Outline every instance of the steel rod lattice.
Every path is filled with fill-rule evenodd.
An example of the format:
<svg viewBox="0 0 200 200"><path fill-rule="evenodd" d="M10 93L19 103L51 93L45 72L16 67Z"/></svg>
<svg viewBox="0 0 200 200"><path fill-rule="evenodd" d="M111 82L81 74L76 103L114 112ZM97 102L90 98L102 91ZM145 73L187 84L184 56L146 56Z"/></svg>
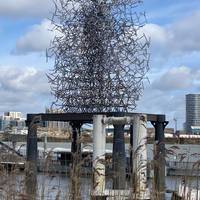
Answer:
<svg viewBox="0 0 200 200"><path fill-rule="evenodd" d="M138 100L143 90L143 80L148 70L149 52L148 54L149 41L142 32L141 29L145 23L145 16L137 12L138 7L141 1L137 0L55 0L55 10L52 20L54 27L58 33L52 42L51 46L48 51L48 55L55 58L55 62L54 67L48 75L49 80L52 92L56 99L54 104L66 112L100 112L127 111L135 109L137 100Z"/></svg>

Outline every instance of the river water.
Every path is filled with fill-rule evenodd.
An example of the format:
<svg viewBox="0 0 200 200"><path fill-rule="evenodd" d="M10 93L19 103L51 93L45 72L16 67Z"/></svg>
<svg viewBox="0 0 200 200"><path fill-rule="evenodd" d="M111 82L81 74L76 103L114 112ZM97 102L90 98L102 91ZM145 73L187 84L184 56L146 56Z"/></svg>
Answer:
<svg viewBox="0 0 200 200"><path fill-rule="evenodd" d="M70 189L70 180L69 176L61 174L48 174L40 173L37 175L38 183L38 199L41 199L42 194L45 194L44 197L45 200L54 200L59 193L60 200L69 199ZM177 159L178 155L183 153L187 154L186 160L194 162L200 159L200 145L178 145L178 149L176 150L177 156L171 156L168 157L169 160ZM92 179L91 177L82 177L81 182L82 200L88 200L90 195ZM179 176L170 176L172 177L166 176L166 190L176 190L181 182L183 182L184 177ZM56 148L65 148L70 149L71 146L70 143L54 143L47 143L47 148L51 149ZM194 177L186 179L193 188L199 188L200 181L200 177ZM13 184L13 181L16 181L18 186L23 182L24 178L24 174L20 174L15 177L16 178L12 178L11 184ZM153 159L153 146L148 144L148 159L151 160ZM44 145L41 141L38 144L39 149L43 149ZM106 144L106 149L112 150L112 144ZM111 188L111 182L109 179L107 182L107 189ZM21 150L25 155L26 148L22 146ZM129 144L126 144L126 149L128 153ZM92 148L91 144L87 144L87 148ZM166 148L169 148L173 145L166 145ZM16 146L22 145L22 143L17 143ZM170 199L170 195L167 196L166 199ZM151 180L149 180L149 185L151 185ZM127 188L129 188L129 183L127 183ZM6 144L12 145L10 142ZM196 155L193 157L190 155Z"/></svg>
<svg viewBox="0 0 200 200"><path fill-rule="evenodd" d="M39 174L38 176L38 180L40 192L40 196L41 195L42 187L43 185L48 186L45 190L45 199L48 200L53 200L58 193L58 191L61 191L60 195L60 199L69 199L70 189L70 178L66 176L62 175L58 175L52 178L50 175L46 176L43 174ZM90 200L89 195L90 197L92 179L90 178L82 178L81 181L82 182L81 187L82 200ZM184 177L166 177L166 186L167 190L173 190L178 189L179 184L182 182ZM193 188L199 188L198 186L200 182L200 178L199 177L199 181L197 177L195 178L190 178L190 180L186 180L191 184L192 184ZM107 188L111 189L111 185L112 185L110 181L107 181ZM171 199L171 194L166 194L166 200L167 200ZM129 188L129 183L127 183L126 188ZM149 185L151 185L151 180L149 180Z"/></svg>
<svg viewBox="0 0 200 200"><path fill-rule="evenodd" d="M40 200L55 200L58 196L60 197L56 199L63 200L68 200L70 196L70 184L71 182L69 177L65 175L57 174L46 174L40 173L37 175L38 183L38 195L37 199ZM12 175L13 174L7 176L8 180L11 179L5 185L1 185L0 190L0 199L3 200L8 200L12 199L10 195L10 194L14 193L15 198L19 193L23 193L24 185L24 174ZM82 178L81 179L81 199L84 200L89 200L90 198L91 189L92 181L91 177L84 177ZM169 190L175 190L183 179L183 177L166 177L166 188ZM196 182L199 181L200 182L197 177L189 180L193 187L198 187L198 183ZM107 180L107 189L112 187L111 186L111 182ZM166 200L170 200L171 198L171 194L167 194L166 196ZM127 183L126 187L129 188L129 183ZM10 198L6 198L6 195L10 196L8 197ZM151 179L150 181L149 179L149 185L150 183Z"/></svg>

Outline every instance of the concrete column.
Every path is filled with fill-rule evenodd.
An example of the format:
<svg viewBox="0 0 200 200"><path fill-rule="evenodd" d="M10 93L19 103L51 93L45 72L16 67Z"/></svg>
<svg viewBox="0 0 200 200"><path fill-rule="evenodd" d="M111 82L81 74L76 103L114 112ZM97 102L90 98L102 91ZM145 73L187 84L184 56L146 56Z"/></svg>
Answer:
<svg viewBox="0 0 200 200"><path fill-rule="evenodd" d="M164 134L164 130L168 122L165 121L165 116L163 115L158 115L157 117L157 121L153 122L151 122L155 129L155 134L154 153L154 180L155 198L159 199L160 200L164 200L165 198L165 151Z"/></svg>
<svg viewBox="0 0 200 200"><path fill-rule="evenodd" d="M105 187L105 163L106 143L106 136L105 125L103 124L103 120L104 116L102 115L94 115L93 118L93 171L93 178L94 176L93 183L93 191L95 196L102 196L104 195Z"/></svg>
<svg viewBox="0 0 200 200"><path fill-rule="evenodd" d="M122 190L125 189L126 183L126 158L125 149L124 130L124 125L122 124L115 124L114 127L113 147L113 153L112 157L113 165L113 189L120 190L118 189Z"/></svg>
<svg viewBox="0 0 200 200"><path fill-rule="evenodd" d="M37 199L37 161L38 157L37 138L37 124L39 121L38 117L35 117L30 124L28 124L27 146L27 153L26 172L26 176L25 180L26 190L26 194L28 197L28 199L33 200Z"/></svg>
<svg viewBox="0 0 200 200"><path fill-rule="evenodd" d="M138 199L145 199L145 196L147 192L147 126L147 116L138 114L134 116L133 125L133 151L132 155L133 159L133 188L136 195L137 193Z"/></svg>

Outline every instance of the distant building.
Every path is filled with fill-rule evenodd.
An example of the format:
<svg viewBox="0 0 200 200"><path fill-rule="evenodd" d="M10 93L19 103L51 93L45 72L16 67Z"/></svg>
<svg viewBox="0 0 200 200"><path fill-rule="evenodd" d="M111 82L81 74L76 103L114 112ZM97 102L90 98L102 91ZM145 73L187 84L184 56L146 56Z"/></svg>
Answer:
<svg viewBox="0 0 200 200"><path fill-rule="evenodd" d="M153 128L147 128L147 136L151 138L155 137L155 129ZM164 133L167 134L174 135L174 128L165 128Z"/></svg>
<svg viewBox="0 0 200 200"><path fill-rule="evenodd" d="M26 119L22 118L22 113L20 112L5 112L3 116L0 116L0 131L11 130L14 128L22 129L26 126L25 124L25 120Z"/></svg>
<svg viewBox="0 0 200 200"><path fill-rule="evenodd" d="M186 97L186 132L189 134L200 134L200 94L187 94Z"/></svg>
<svg viewBox="0 0 200 200"><path fill-rule="evenodd" d="M147 128L147 137L151 138L155 137L155 128ZM164 129L165 134L175 135L173 134L175 134L174 129L175 128L165 128L165 131ZM114 130L113 126L112 128L107 128L106 131L107 136L113 136ZM126 136L130 136L130 127L126 126L128 127L125 127L124 131L124 135Z"/></svg>
<svg viewBox="0 0 200 200"><path fill-rule="evenodd" d="M4 116L7 116L12 118L13 119L21 119L22 117L22 113L20 112L4 112Z"/></svg>
<svg viewBox="0 0 200 200"><path fill-rule="evenodd" d="M69 124L68 122L58 121L46 121L44 125L46 127L50 129L59 131L64 130L69 128ZM62 111L58 109L52 109L46 108L45 112L48 113L62 113Z"/></svg>

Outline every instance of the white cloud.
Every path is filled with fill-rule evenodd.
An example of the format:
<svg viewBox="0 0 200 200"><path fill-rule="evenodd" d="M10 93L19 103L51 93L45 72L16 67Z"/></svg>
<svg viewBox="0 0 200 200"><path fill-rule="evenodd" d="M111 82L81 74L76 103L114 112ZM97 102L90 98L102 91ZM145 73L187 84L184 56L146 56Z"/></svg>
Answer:
<svg viewBox="0 0 200 200"><path fill-rule="evenodd" d="M181 129L183 128L183 124L185 121L185 94L182 90L180 94L176 94L170 91L162 91L149 87L147 87L144 92L144 96L141 99L141 101L139 101L137 110L140 112L156 114L164 114L166 115L166 119L170 122L168 126L169 127L174 127L174 123L173 119L177 117L178 123L178 128Z"/></svg>
<svg viewBox="0 0 200 200"><path fill-rule="evenodd" d="M0 16L15 17L46 17L49 15L50 9L52 6L53 1L51 0L1 0L0 7Z"/></svg>
<svg viewBox="0 0 200 200"><path fill-rule="evenodd" d="M149 36L151 37L152 43L152 49L155 54L164 54L169 53L167 54L180 53L185 53L197 51L200 51L200 43L197 41L200 41L200 11L196 11L195 13L180 20L175 23L163 27L155 24L148 24L143 28L145 33Z"/></svg>
<svg viewBox="0 0 200 200"><path fill-rule="evenodd" d="M50 96L50 90L48 82L46 77L45 72L32 67L27 67L23 68L0 66L0 97L1 95L0 102L0 112L3 112L7 110L17 110L25 112L34 111L43 111L43 109L49 100Z"/></svg>
<svg viewBox="0 0 200 200"><path fill-rule="evenodd" d="M54 38L55 34L55 32L50 30L52 30L52 25L50 21L48 20L43 20L40 24L34 25L33 25L27 33L19 38L16 43L16 48L13 52L13 53L18 54L26 54L32 52L43 52L49 47L50 43L50 41Z"/></svg>
<svg viewBox="0 0 200 200"><path fill-rule="evenodd" d="M146 24L143 28L142 30L147 36L151 38L151 42L153 46L154 49L158 51L158 49L162 48L166 46L168 41L167 40L168 35L167 34L166 30L162 27L158 25L154 24Z"/></svg>
<svg viewBox="0 0 200 200"><path fill-rule="evenodd" d="M188 16L174 23L167 26L160 26L156 24L149 24L145 25L141 31L151 38L151 49L155 58L157 55L166 57L174 53L185 53L197 51L200 51L200 43L197 41L200 41L200 29L198 28L200 25L200 11L198 11L189 16ZM17 54L24 54L32 52L38 52L45 51L45 49L49 47L50 40L55 36L55 32L49 31L53 29L51 23L49 20L44 20L39 24L33 25L27 33L19 38L16 43L16 48L14 52Z"/></svg>
<svg viewBox="0 0 200 200"><path fill-rule="evenodd" d="M180 21L174 24L169 28L172 29L171 40L171 47L179 51L187 51L185 52L192 51L200 51L200 42L197 41L200 41L200 28L199 30L200 24L200 11L193 13L191 16L187 17Z"/></svg>
<svg viewBox="0 0 200 200"><path fill-rule="evenodd" d="M45 82L45 75L43 71L40 71L34 68L30 67L22 69L13 68L9 67L1 67L0 71L1 71L0 77L1 89L3 89L16 92L30 92L30 88L32 93L36 92L37 90L41 93L46 93L48 88L46 83Z"/></svg>
<svg viewBox="0 0 200 200"><path fill-rule="evenodd" d="M158 89L162 91L176 90L187 89L193 86L194 74L193 74L191 69L185 66L180 66L182 67L172 68L170 69L163 74L152 83L152 87L156 89Z"/></svg>

